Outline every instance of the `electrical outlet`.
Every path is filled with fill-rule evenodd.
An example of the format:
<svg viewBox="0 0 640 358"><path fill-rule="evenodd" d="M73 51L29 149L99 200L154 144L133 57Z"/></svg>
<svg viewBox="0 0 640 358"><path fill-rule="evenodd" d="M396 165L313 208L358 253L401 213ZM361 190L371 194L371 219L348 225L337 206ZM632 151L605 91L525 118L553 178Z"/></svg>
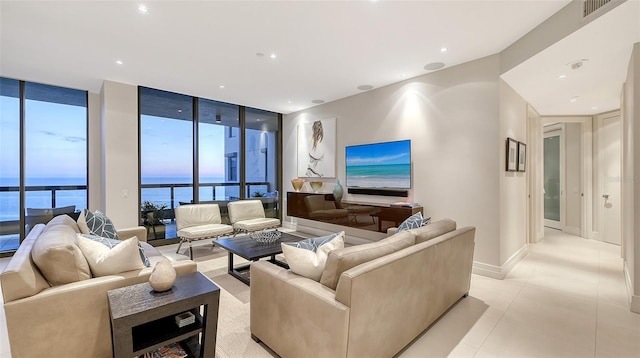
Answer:
<svg viewBox="0 0 640 358"><path fill-rule="evenodd" d="M123 189L122 192L122 198L128 198L129 196L129 191L127 189Z"/></svg>

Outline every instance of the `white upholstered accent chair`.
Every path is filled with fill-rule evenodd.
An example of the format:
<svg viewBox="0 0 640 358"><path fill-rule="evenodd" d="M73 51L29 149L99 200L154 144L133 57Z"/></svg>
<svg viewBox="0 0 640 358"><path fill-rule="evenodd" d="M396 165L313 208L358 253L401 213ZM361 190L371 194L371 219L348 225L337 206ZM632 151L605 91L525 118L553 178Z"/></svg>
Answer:
<svg viewBox="0 0 640 358"><path fill-rule="evenodd" d="M230 221L234 229L234 236L241 232L247 233L257 231L279 227L281 224L279 219L275 218L266 218L264 208L261 200L239 200L235 201L229 202L228 207L228 212Z"/></svg>
<svg viewBox="0 0 640 358"><path fill-rule="evenodd" d="M222 224L220 210L218 204L190 204L188 205L180 205L175 210L177 234L181 240L176 252L177 254L180 250L181 246L185 241L189 242L189 246L190 258L193 259L192 241L211 238L216 238L225 235L230 235L235 231L231 225Z"/></svg>

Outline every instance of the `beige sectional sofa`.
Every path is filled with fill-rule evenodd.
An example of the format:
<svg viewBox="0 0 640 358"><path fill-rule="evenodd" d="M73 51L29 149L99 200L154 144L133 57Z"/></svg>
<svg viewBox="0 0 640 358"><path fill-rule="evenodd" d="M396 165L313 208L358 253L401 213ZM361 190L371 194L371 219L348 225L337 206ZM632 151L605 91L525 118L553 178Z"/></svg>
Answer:
<svg viewBox="0 0 640 358"><path fill-rule="evenodd" d="M14 358L27 357L112 357L111 331L107 297L108 290L147 281L155 263L163 257L157 250L145 242L141 242L152 266L102 277L90 277L83 268L86 263L74 241L75 234L81 232L74 220L65 215L57 217L46 225L40 224L33 227L0 276L11 353ZM118 231L121 240L137 236L140 241L146 241L146 228L139 227L131 229ZM172 262L179 276L196 271L196 263L190 260ZM46 258L38 257L39 265L34 264L32 249L42 250L42 243L35 245L39 239L51 246L58 242ZM59 284L52 285L45 277ZM39 266L48 271L45 276Z"/></svg>
<svg viewBox="0 0 640 358"><path fill-rule="evenodd" d="M475 227L457 229L454 221L446 219L415 229L403 231L373 243L348 247L330 252L320 282L303 277L265 261L251 264L250 330L254 340L263 342L282 357L390 357L398 353L469 291L474 247Z"/></svg>

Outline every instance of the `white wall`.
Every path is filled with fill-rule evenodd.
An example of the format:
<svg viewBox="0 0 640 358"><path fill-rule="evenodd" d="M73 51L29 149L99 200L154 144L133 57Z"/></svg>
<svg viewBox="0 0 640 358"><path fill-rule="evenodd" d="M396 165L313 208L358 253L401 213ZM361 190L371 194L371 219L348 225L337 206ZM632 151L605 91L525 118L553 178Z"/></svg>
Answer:
<svg viewBox="0 0 640 358"><path fill-rule="evenodd" d="M622 142L622 196L623 200L622 223L622 240L624 264L632 311L640 313L640 221L637 216L640 211L640 124L640 109L637 105L640 105L640 43L635 43L629 65L626 80L623 89L622 125L623 129Z"/></svg>
<svg viewBox="0 0 640 358"><path fill-rule="evenodd" d="M104 81L101 93L101 134L102 196L101 208L112 221L117 228L122 228L138 226L139 209L138 188L138 103L137 86L108 81Z"/></svg>
<svg viewBox="0 0 640 358"><path fill-rule="evenodd" d="M475 267L485 274L501 276L501 265L523 247L526 233L526 182L523 173L511 178L506 178L504 148L507 133L511 128L520 140L526 141L526 103L509 89L510 96L502 109L501 87L499 79L499 56L495 55L418 77L336 101L284 116L283 125L283 177L285 190L291 190L289 179L296 177L296 126L301 123L327 118L337 118L337 175L343 184L345 177L344 149L347 145L405 139L412 139L413 185L409 199L422 204L426 215L434 219L453 218L459 226L476 225ZM403 199L346 194L342 200L385 203ZM503 224L501 203L513 200L519 212ZM329 229L325 224L289 218L290 222L315 228ZM501 181L513 178L514 185L501 192ZM517 112L517 116L501 118L502 113ZM334 178L325 188L332 188ZM509 103L515 98L516 104Z"/></svg>
<svg viewBox="0 0 640 358"><path fill-rule="evenodd" d="M88 209L92 211L98 210L102 208L102 177L101 152L102 148L101 143L101 98L100 94L88 92L88 97L88 177Z"/></svg>
<svg viewBox="0 0 640 358"><path fill-rule="evenodd" d="M499 213L500 233L500 269L498 273L503 277L527 251L527 189L526 172L506 172L506 142L507 136L527 145L528 110L526 101L519 95L504 81L500 79L499 87L500 121L498 142L494 144L499 147L499 160L501 165L497 170L500 186L500 209Z"/></svg>
<svg viewBox="0 0 640 358"><path fill-rule="evenodd" d="M580 123L566 123L565 127L565 175L566 181L565 196L566 200L565 211L565 226L564 231L576 235L580 235L581 226L582 204L582 189L581 185L582 179L582 155L581 151L582 141L582 128Z"/></svg>

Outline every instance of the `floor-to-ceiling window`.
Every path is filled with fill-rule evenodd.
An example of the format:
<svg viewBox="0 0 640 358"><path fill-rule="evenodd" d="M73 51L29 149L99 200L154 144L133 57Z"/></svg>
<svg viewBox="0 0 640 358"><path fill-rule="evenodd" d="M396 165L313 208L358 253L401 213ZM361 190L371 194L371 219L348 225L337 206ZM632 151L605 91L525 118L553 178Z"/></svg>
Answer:
<svg viewBox="0 0 640 358"><path fill-rule="evenodd" d="M1 224L0 251L15 251L22 237L36 224L45 223L54 216L61 214L68 214L75 218L80 210L87 207L87 92L72 89L2 78L0 82L1 128L0 183L1 203L0 210Z"/></svg>
<svg viewBox="0 0 640 358"><path fill-rule="evenodd" d="M0 206L0 252L15 250L19 246L20 238L20 142L20 82L12 79L0 78Z"/></svg>
<svg viewBox="0 0 640 358"><path fill-rule="evenodd" d="M149 239L176 239L176 232L173 211L177 206L193 203L213 202L219 204L223 221L228 222L226 203L233 200L262 197L267 216L280 217L278 188L280 171L279 155L281 115L275 113L222 102L140 87L140 148L141 221L151 231ZM164 232L160 235L152 233L153 229Z"/></svg>
<svg viewBox="0 0 640 358"><path fill-rule="evenodd" d="M279 217L279 196L278 192L279 172L279 151L278 147L279 139L279 118L277 113L270 112L247 107L245 117L245 174L246 188L245 197L261 199L265 208L265 214L269 217Z"/></svg>
<svg viewBox="0 0 640 358"><path fill-rule="evenodd" d="M163 239L175 237L175 229L166 225L174 219L173 209L182 203L190 203L193 199L193 99L189 96L142 87L139 92L140 114L140 157L141 211L142 224L147 227L148 235L147 240Z"/></svg>
<svg viewBox="0 0 640 358"><path fill-rule="evenodd" d="M239 180L237 163L239 150L239 107L235 105L204 99L199 99L198 143L199 193L198 202L213 201L228 201L239 197Z"/></svg>

